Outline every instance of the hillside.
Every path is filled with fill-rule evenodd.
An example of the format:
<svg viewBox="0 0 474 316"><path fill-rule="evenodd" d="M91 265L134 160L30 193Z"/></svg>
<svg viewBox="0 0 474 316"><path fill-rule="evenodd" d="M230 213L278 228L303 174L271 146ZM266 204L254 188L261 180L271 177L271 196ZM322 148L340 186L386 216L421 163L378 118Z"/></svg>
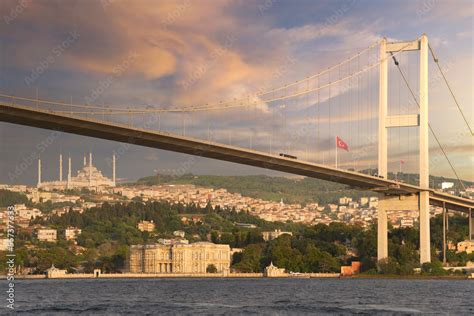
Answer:
<svg viewBox="0 0 474 316"><path fill-rule="evenodd" d="M317 202L321 204L335 203L340 196L347 196L357 199L363 196L376 196L373 192L354 189L344 185L322 180L311 178L292 179L281 177L272 177L264 175L240 176L223 176L186 174L182 176L159 175L147 177L137 180L137 184L151 185L164 184L193 184L197 186L216 188L223 188L233 193L239 193L246 196L272 201L279 201L283 199L285 203L302 203ZM459 189L459 183L454 179L432 176L429 181L439 188L441 182L446 181L455 183L455 189ZM398 177L406 183L416 184L418 180L418 175L414 174L402 174ZM464 182L466 186L473 185L473 182ZM389 178L395 178L395 174L389 174Z"/></svg>
<svg viewBox="0 0 474 316"><path fill-rule="evenodd" d="M239 193L245 196L273 201L279 201L283 199L285 203L307 203L312 202L325 203L333 203L341 196L346 195L355 198L362 196L374 195L373 193L351 189L347 186L326 181L310 178L292 179L280 177L272 177L263 175L247 176L228 176L196 175L189 174L178 177L162 175L148 177L137 180L137 184L155 185L158 184L193 184L197 186L217 188L223 188L233 193Z"/></svg>

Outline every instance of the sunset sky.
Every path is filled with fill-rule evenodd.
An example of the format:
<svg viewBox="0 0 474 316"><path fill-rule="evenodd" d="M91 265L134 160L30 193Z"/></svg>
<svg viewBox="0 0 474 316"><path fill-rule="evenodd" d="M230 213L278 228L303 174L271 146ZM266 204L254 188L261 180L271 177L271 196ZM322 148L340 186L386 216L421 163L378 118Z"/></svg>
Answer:
<svg viewBox="0 0 474 316"><path fill-rule="evenodd" d="M0 93L34 98L38 88L39 98L86 104L165 108L170 109L238 98L265 89L290 83L316 73L351 56L384 37L394 41L413 40L425 32L436 52L470 125L474 128L473 57L474 2L469 0L449 1L432 0L412 1L340 1L226 0L222 1L60 0L1 0L0 5ZM318 109L331 104L324 94L316 105L317 94L291 101L270 103L248 108L181 115L165 115L159 119L162 126L180 134L185 119L189 136L205 138L210 129L215 140L255 149L291 152L315 162L333 163L334 137L341 136L354 150L341 158L342 167L374 167L376 159L375 141L371 132L376 126L376 77L361 78L375 84L361 89L335 90L339 99L334 99L330 133L325 111L319 119L320 135L316 142L316 117ZM95 164L107 175L112 174L107 162L113 151L119 152L118 177L129 180L159 172L165 173L228 174L276 174L265 170L135 146L124 146L119 143L61 133L41 154L45 181L58 178L58 154L71 155L76 170L81 166L83 153L93 150ZM444 83L430 59L430 122L462 178L474 181L474 142ZM36 162L27 158L39 154L37 145L52 136L50 131L0 123L1 158L0 183L36 183ZM404 171L417 172L416 129L390 132L390 171L398 171L400 159L405 161ZM430 135L431 174L454 177ZM390 75L391 107L409 102L408 92L392 69ZM416 52L400 60L416 88L418 65ZM156 118L134 118L134 125L158 129ZM361 115L355 104L357 97L369 103ZM12 178L12 172L22 163L27 166ZM303 131L301 136L295 130Z"/></svg>

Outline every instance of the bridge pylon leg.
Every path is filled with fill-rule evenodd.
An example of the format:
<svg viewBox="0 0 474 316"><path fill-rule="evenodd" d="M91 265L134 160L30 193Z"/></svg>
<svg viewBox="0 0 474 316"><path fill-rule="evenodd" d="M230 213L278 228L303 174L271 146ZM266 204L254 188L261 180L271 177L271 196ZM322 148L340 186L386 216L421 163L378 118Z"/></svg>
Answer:
<svg viewBox="0 0 474 316"><path fill-rule="evenodd" d="M388 258L388 226L387 211L387 207L384 201L385 196L382 194L379 198L378 210L377 217L377 257L378 261Z"/></svg>
<svg viewBox="0 0 474 316"><path fill-rule="evenodd" d="M428 113L428 39L424 33L420 40L420 72L419 95L419 103L420 107L419 114L419 159L420 187L425 188L429 188L429 136ZM429 202L429 191L422 191L419 193L420 231L420 264L431 262L430 243L430 225Z"/></svg>
<svg viewBox="0 0 474 316"><path fill-rule="evenodd" d="M388 258L388 224L387 211L417 211L421 210L423 200L425 206L423 207L426 212L419 212L427 215L420 216L420 224L423 218L424 225L423 226L423 235L420 234L420 238L424 242L420 242L422 245L421 249L429 254L430 254L429 225L429 192L426 192L426 195L419 195L415 194L409 195L393 195L379 194L378 212L378 229L377 252L378 261ZM425 256L421 258L425 261Z"/></svg>
<svg viewBox="0 0 474 316"><path fill-rule="evenodd" d="M473 227L472 214L472 210L473 209L469 208L468 218L469 232L469 240L473 241Z"/></svg>
<svg viewBox="0 0 474 316"><path fill-rule="evenodd" d="M430 236L430 219L429 196L429 191L423 191L419 193L419 212L420 234L420 264L431 262Z"/></svg>

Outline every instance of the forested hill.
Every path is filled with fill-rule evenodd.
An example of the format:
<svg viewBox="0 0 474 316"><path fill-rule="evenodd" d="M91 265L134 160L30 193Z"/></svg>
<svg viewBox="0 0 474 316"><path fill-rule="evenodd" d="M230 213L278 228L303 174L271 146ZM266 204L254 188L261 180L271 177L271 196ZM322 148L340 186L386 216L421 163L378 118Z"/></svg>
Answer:
<svg viewBox="0 0 474 316"><path fill-rule="evenodd" d="M197 186L217 188L224 188L233 193L239 193L245 196L273 201L280 201L283 197L284 203L300 203L317 202L321 204L334 203L340 196L348 196L356 199L362 196L376 196L374 192L357 190L344 185L322 180L311 178L297 178L273 177L263 175L241 176L223 176L186 174L182 176L161 175L151 176L139 179L136 183L149 185L166 184L193 184ZM418 175L412 174L402 174L398 177L406 183L417 183L418 179ZM437 188L444 181L452 182L456 184L456 180L447 178L433 176L429 179ZM466 187L474 184L471 182L465 182ZM390 174L388 178L395 178L395 174Z"/></svg>

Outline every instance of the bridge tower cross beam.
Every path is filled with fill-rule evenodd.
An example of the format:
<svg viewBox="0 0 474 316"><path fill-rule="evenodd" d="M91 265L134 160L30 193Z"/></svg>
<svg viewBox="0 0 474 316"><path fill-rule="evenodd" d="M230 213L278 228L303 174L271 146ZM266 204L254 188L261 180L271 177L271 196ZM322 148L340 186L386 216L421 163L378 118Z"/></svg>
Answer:
<svg viewBox="0 0 474 316"><path fill-rule="evenodd" d="M385 38L381 41L380 48L379 104L378 145L378 175L387 179L388 159L387 141L388 143L387 128L419 126L419 159L420 187L426 189L418 193L416 204L404 204L390 198L381 193L378 214L378 261L388 258L387 217L387 211L396 210L403 210L399 207L409 207L405 210L419 210L420 232L420 263L431 262L430 239L429 206L429 171L428 104L428 38L424 33L420 38L414 41L398 42L388 42ZM388 116L388 61L391 55L402 51L419 51L420 57L419 104L419 113L410 115L394 115ZM392 203L384 203L388 199Z"/></svg>

